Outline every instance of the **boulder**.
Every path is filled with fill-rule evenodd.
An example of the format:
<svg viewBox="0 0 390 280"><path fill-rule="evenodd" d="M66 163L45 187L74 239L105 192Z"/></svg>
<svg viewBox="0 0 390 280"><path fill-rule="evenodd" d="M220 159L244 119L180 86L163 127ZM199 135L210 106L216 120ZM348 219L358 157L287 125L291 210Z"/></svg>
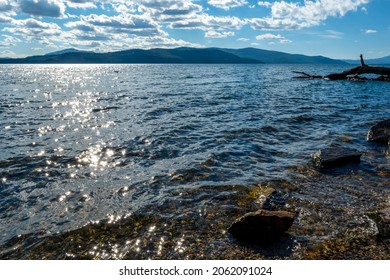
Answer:
<svg viewBox="0 0 390 280"><path fill-rule="evenodd" d="M295 213L284 211L280 211L258 210L259 211L247 213L243 216L237 220L229 227L228 232L232 234L235 237L250 242L261 243L265 241L274 240L278 238L286 232L290 228L294 221Z"/></svg>
<svg viewBox="0 0 390 280"><path fill-rule="evenodd" d="M382 237L389 238L390 236L390 208L386 208L377 212L367 214L370 218L374 220L377 226L379 235Z"/></svg>
<svg viewBox="0 0 390 280"><path fill-rule="evenodd" d="M368 141L372 141L382 143L388 143L390 139L390 119L388 119L377 124L372 127L371 128L368 133L367 138Z"/></svg>
<svg viewBox="0 0 390 280"><path fill-rule="evenodd" d="M359 151L352 149L341 147L330 147L321 150L317 152L313 155L313 159L317 167L324 168L336 167L339 166L350 163L360 163L360 159L362 154Z"/></svg>

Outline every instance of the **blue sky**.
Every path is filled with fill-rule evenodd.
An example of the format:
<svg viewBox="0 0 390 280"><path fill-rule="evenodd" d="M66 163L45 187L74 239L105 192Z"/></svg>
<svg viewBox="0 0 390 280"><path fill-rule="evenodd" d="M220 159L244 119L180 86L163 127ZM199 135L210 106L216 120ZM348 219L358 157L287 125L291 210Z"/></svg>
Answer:
<svg viewBox="0 0 390 280"><path fill-rule="evenodd" d="M176 47L182 46L201 47L219 47L238 48L251 47L310 55L322 55L334 58L347 58L358 59L360 52L367 58L375 58L390 55L390 0L270 0L266 1L250 0L115 0L111 1L75 0L0 0L0 57L23 57L29 55L42 54L66 48L74 48L99 52L114 51L133 48Z"/></svg>

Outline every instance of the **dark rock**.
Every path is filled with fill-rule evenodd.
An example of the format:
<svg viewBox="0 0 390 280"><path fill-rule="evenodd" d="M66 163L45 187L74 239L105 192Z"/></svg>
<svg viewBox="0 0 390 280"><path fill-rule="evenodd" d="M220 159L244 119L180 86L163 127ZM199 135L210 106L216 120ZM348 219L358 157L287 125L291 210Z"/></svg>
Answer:
<svg viewBox="0 0 390 280"><path fill-rule="evenodd" d="M259 211L247 213L236 221L229 227L228 232L232 234L234 237L248 241L257 243L261 243L265 241L274 240L278 238L286 232L291 226L293 224L295 213L284 211L279 211L257 210Z"/></svg>
<svg viewBox="0 0 390 280"><path fill-rule="evenodd" d="M324 168L335 167L350 163L360 163L360 159L362 154L359 151L352 149L340 147L331 147L320 150L313 155L313 159L317 167Z"/></svg>
<svg viewBox="0 0 390 280"><path fill-rule="evenodd" d="M367 214L370 218L374 220L377 226L378 230L380 236L383 237L389 238L390 236L390 208L387 208L374 213L369 213Z"/></svg>
<svg viewBox="0 0 390 280"><path fill-rule="evenodd" d="M371 128L368 133L367 138L368 141L372 141L376 142L385 143L389 142L390 138L390 119L388 119L377 124L372 127Z"/></svg>

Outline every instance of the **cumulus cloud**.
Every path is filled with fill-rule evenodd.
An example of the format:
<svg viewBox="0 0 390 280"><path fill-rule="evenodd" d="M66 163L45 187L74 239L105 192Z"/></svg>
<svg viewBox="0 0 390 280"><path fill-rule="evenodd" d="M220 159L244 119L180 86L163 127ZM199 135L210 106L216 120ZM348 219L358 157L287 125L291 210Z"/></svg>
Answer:
<svg viewBox="0 0 390 280"><path fill-rule="evenodd" d="M119 33L134 34L140 36L144 36L161 35L162 31L159 29L158 24L151 19L151 18L140 15L129 14L120 16L113 16L90 14L92 15L82 16L80 22L73 23L74 25L79 27L84 26L84 28L91 27L102 27L107 29L106 32L109 33ZM71 22L69 26L73 26Z"/></svg>
<svg viewBox="0 0 390 280"><path fill-rule="evenodd" d="M267 7L268 8L272 6L272 3L271 2L263 1L259 1L258 4L260 6Z"/></svg>
<svg viewBox="0 0 390 280"><path fill-rule="evenodd" d="M265 18L255 18L251 19L248 19L247 22L251 25L253 29L258 30L285 30L300 29L304 27L303 24L292 19L284 18L286 19Z"/></svg>
<svg viewBox="0 0 390 280"><path fill-rule="evenodd" d="M237 29L241 29L246 23L245 21L237 17L219 17L206 14L202 14L195 17L175 22L169 25L172 28L193 29L210 30L216 30Z"/></svg>
<svg viewBox="0 0 390 280"><path fill-rule="evenodd" d="M256 40L265 40L269 41L270 44L281 43L279 44L284 44L291 43L292 41L287 39L283 36L279 34L275 35L276 34L267 33L265 34L264 34L256 36Z"/></svg>
<svg viewBox="0 0 390 280"><path fill-rule="evenodd" d="M0 15L0 23L7 23L12 22L13 19L11 17L5 16Z"/></svg>
<svg viewBox="0 0 390 280"><path fill-rule="evenodd" d="M12 10L13 8L10 1L8 0L0 0L0 13L3 12L8 12Z"/></svg>
<svg viewBox="0 0 390 280"><path fill-rule="evenodd" d="M7 47L14 46L18 43L22 41L21 40L15 37L8 35L2 35L2 39L0 41L0 47Z"/></svg>
<svg viewBox="0 0 390 280"><path fill-rule="evenodd" d="M207 31L205 35L206 38L223 38L230 37L235 35L235 33L230 31L228 32L219 32L211 30L209 31Z"/></svg>
<svg viewBox="0 0 390 280"><path fill-rule="evenodd" d="M93 8L97 8L97 7L94 2L97 2L93 0L69 0L67 1L66 2L67 6L71 7L72 8L80 8L84 9Z"/></svg>
<svg viewBox="0 0 390 280"><path fill-rule="evenodd" d="M370 0L318 0L316 1L306 1L302 4L295 2L287 2L283 1L269 2L262 1L258 2L259 5L269 7L271 8L271 16L264 18L259 18L250 20L254 29L299 29L307 27L319 25L323 21L330 17L344 16L347 13L351 11L355 11L363 5L369 3Z"/></svg>
<svg viewBox="0 0 390 280"><path fill-rule="evenodd" d="M63 17L66 8L64 3L60 0L19 0L19 4L20 10L24 13L29 14L35 16L60 17Z"/></svg>
<svg viewBox="0 0 390 280"><path fill-rule="evenodd" d="M193 0L47 0L0 0L0 22L3 27L0 36L4 47L34 40L47 46L80 46L97 50L115 50L136 47L146 48L160 46L170 47L179 46L200 46L193 43L182 40L173 39L170 34L175 29L180 29L184 32L191 30L203 30L205 38L223 38L237 35L247 37L248 35L238 33L246 24L256 30L268 30L264 34L257 36L257 40L264 40L269 43L287 43L292 42L280 35L278 30L295 30L318 25L330 17L341 17L351 11L365 11L364 5L372 0L273 0L256 1L240 0L209 0L205 1ZM245 6L247 10L260 7L267 8L261 12L268 12L267 17L245 18L241 16L233 16L231 9ZM342 35L328 30L322 37L336 38ZM70 15L68 10L85 9L76 15ZM22 38L22 42L11 42L12 38ZM62 18L55 25L52 18ZM220 9L215 15L213 7ZM16 14L22 13L22 17L15 18ZM367 30L361 30L369 34L374 32ZM237 41L245 42L246 38L241 38ZM87 8L94 8L93 12ZM3 34L11 37L2 37ZM254 10L247 14L253 14Z"/></svg>
<svg viewBox="0 0 390 280"><path fill-rule="evenodd" d="M49 38L57 37L61 36L62 32L61 28L57 24L53 23L49 23L41 21L31 18L23 20L13 20L12 23L13 26L4 28L3 31L8 32L14 35L20 36L20 37L24 38L24 41L34 41L45 42L45 44L48 42Z"/></svg>
<svg viewBox="0 0 390 280"><path fill-rule="evenodd" d="M272 34L268 33L266 34L264 34L256 36L256 39L259 40L263 40L278 39L284 39L284 37L279 34L277 35Z"/></svg>
<svg viewBox="0 0 390 280"><path fill-rule="evenodd" d="M245 0L208 0L208 4L225 10L229 10L229 9L246 5L249 3Z"/></svg>

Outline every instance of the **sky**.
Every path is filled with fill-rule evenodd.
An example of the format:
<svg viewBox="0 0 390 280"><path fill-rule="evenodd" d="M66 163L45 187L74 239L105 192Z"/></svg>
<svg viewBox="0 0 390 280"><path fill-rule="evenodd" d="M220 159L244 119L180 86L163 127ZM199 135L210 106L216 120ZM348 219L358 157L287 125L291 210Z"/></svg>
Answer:
<svg viewBox="0 0 390 280"><path fill-rule="evenodd" d="M0 0L0 57L21 57L43 54L67 48L71 48L99 52L105 52L139 48L146 49L163 47L170 48L185 46L192 47L212 47L243 48L250 47L309 55L321 55L341 59L358 59L362 52L366 58L376 58L390 55L390 0L270 0L266 1L250 0L117 0L109 1L77 0Z"/></svg>

